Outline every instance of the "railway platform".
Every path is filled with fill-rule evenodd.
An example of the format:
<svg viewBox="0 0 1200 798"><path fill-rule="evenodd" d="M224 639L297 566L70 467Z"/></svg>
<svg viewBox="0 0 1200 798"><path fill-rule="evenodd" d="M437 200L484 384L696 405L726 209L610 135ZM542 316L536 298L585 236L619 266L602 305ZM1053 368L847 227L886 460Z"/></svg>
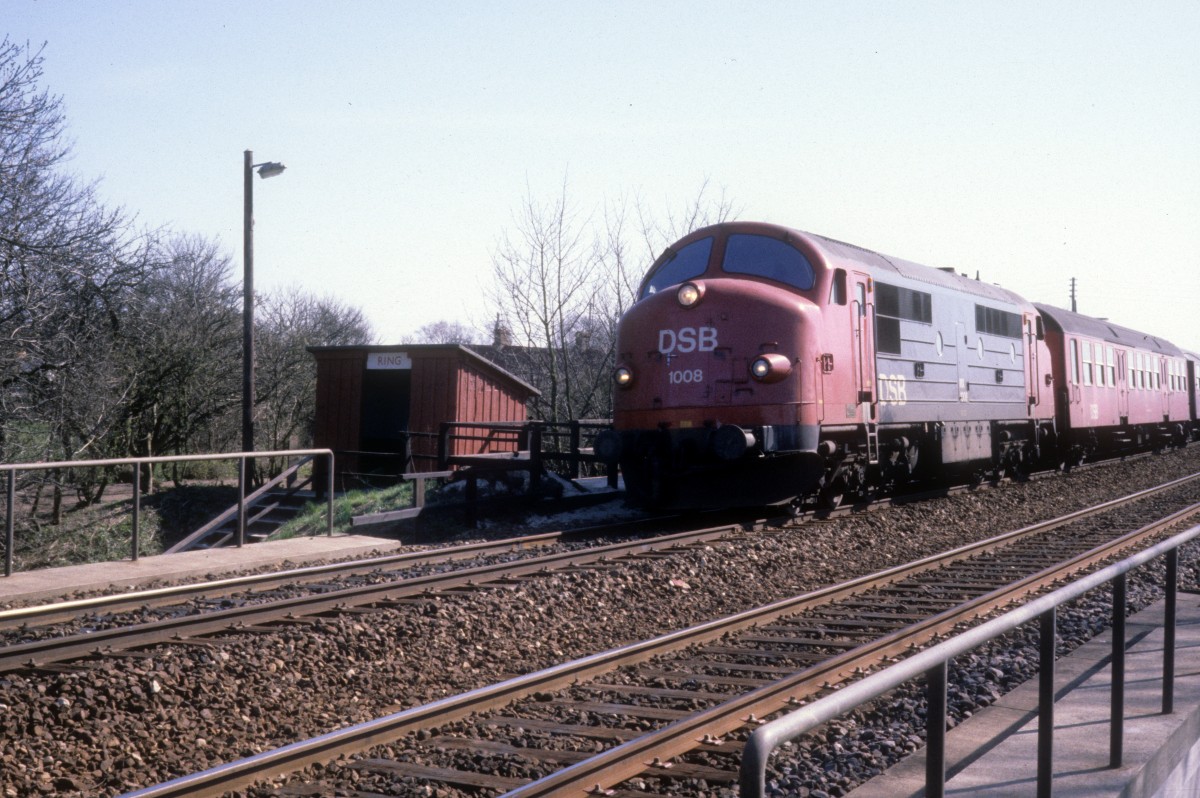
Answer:
<svg viewBox="0 0 1200 798"><path fill-rule="evenodd" d="M298 566L317 561L369 556L372 552L387 553L400 547L399 541L384 537L340 535L314 536L255 543L241 547L216 548L141 557L137 561L123 560L17 572L8 577L0 577L0 603L18 600L43 600L102 589L111 585L137 587L154 583L187 580L199 581L213 575L291 563Z"/></svg>
<svg viewBox="0 0 1200 798"><path fill-rule="evenodd" d="M1102 633L1056 663L1056 685L1053 795L1057 798L1097 798L1103 796L1135 798L1200 798L1200 594L1179 592L1174 713L1161 715L1164 602L1160 601L1127 619L1123 758L1121 768L1109 768L1109 713L1111 689L1111 632ZM1034 678L951 730L946 737L947 774L945 795L987 798L1026 798L1037 794L1038 682ZM851 798L900 798L924 795L925 761L923 749L850 793Z"/></svg>

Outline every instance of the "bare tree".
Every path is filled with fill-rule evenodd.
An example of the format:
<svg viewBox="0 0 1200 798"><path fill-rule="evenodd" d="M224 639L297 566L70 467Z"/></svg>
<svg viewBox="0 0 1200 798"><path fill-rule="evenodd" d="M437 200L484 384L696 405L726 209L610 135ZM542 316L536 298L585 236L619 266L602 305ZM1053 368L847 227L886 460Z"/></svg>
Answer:
<svg viewBox="0 0 1200 798"><path fill-rule="evenodd" d="M440 320L419 327L415 332L403 338L401 343L418 344L471 344L478 343L481 337L478 331L469 325L458 322L444 320Z"/></svg>
<svg viewBox="0 0 1200 798"><path fill-rule="evenodd" d="M114 341L124 307L123 294L141 279L147 266L146 241L132 234L124 212L105 209L96 199L94 185L81 185L60 168L68 154L60 99L39 88L42 54L4 39L0 44L0 456L71 457L93 451L115 418L111 404L100 397L116 384L111 370Z"/></svg>
<svg viewBox="0 0 1200 798"><path fill-rule="evenodd" d="M611 415L611 371L614 364L616 322L636 298L636 290L646 268L665 247L694 228L726 220L736 213L723 192L714 200L706 180L685 208L656 217L641 198L605 202L598 213L582 215L571 200L565 178L555 199L541 204L528 194L514 217L514 228L504 234L493 256L495 284L489 297L500 328L513 336L515 345L500 353L504 365L542 390L544 396L531 402L533 415L553 421Z"/></svg>
<svg viewBox="0 0 1200 798"><path fill-rule="evenodd" d="M535 377L543 396L534 400L536 414L549 421L568 420L580 405L577 380L579 376L571 355L593 296L599 261L586 218L582 219L570 200L565 179L556 198L542 205L529 194L515 216L514 230L505 233L492 259L496 282L491 298L497 312L498 323L514 334L523 347L519 351L526 361L522 371Z"/></svg>
<svg viewBox="0 0 1200 798"><path fill-rule="evenodd" d="M259 376L255 401L257 444L268 449L285 449L311 445L315 413L316 363L307 346L364 344L373 340L371 329L361 310L331 298L318 298L293 287L277 293L259 298L256 329L257 347L256 368Z"/></svg>

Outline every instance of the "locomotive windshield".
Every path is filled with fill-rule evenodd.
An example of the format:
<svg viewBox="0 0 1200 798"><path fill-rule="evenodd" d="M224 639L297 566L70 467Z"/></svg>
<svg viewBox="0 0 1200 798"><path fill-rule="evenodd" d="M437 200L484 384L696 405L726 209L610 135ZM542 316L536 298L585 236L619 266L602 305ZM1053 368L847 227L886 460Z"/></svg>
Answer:
<svg viewBox="0 0 1200 798"><path fill-rule="evenodd" d="M673 257L657 269L652 275L642 291L640 298L644 298L666 288L702 274L706 271L713 241L710 236L691 243L674 253Z"/></svg>
<svg viewBox="0 0 1200 798"><path fill-rule="evenodd" d="M754 275L781 282L802 290L812 289L815 280L813 268L802 253L782 240L759 235L738 234L729 236L722 268L725 272Z"/></svg>

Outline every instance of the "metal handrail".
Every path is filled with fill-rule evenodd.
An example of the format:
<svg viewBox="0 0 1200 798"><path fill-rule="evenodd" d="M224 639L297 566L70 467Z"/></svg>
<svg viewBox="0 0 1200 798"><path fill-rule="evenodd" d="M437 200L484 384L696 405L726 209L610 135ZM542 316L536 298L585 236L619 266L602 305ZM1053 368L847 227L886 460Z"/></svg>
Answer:
<svg viewBox="0 0 1200 798"><path fill-rule="evenodd" d="M1172 712L1174 668L1174 637L1178 547L1200 536L1200 525L1179 534L972 629L925 650L756 729L746 743L741 761L740 788L741 798L760 798L766 793L766 769L769 756L779 746L924 674L929 697L927 766L925 795L939 798L945 794L945 696L948 661L1024 624L1038 619L1040 624L1038 780L1038 797L1051 795L1054 687L1054 645L1057 607L1109 582L1114 582L1113 599L1114 618L1112 647L1113 691L1110 712L1110 766L1120 768L1123 736L1125 573L1162 555L1167 555L1166 636L1163 658L1163 713Z"/></svg>
<svg viewBox="0 0 1200 798"><path fill-rule="evenodd" d="M5 546L5 577L12 576L14 554L16 474L21 471L51 470L55 469L131 465L139 466L148 464L229 460L237 460L239 473L239 494L238 513L239 523L238 548L244 544L244 537L248 481L246 477L246 461L262 457L319 456L328 457L327 486L327 535L333 536L333 493L334 453L329 449L298 449L255 452L244 452L190 455L178 455L4 464L0 464L0 473L7 473L7 491ZM133 470L133 491L131 560L138 561L141 481L141 470L135 466Z"/></svg>

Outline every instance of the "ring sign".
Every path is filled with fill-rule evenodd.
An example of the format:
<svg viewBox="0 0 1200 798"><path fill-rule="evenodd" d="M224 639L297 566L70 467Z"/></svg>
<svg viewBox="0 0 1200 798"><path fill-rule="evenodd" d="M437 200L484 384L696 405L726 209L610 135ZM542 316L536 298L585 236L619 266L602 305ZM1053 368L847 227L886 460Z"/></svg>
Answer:
<svg viewBox="0 0 1200 798"><path fill-rule="evenodd" d="M412 360L406 352L376 352L368 354L367 365L367 370L412 370Z"/></svg>

